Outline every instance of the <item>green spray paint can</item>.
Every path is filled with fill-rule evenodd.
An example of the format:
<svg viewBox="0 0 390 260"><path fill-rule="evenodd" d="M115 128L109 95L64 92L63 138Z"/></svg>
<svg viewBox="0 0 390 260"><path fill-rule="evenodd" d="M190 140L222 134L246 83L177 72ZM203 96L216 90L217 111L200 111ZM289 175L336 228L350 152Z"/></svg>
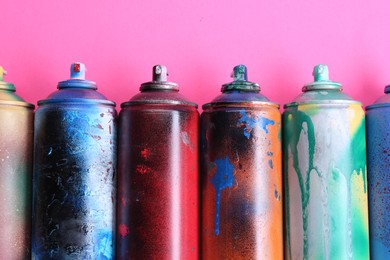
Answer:
<svg viewBox="0 0 390 260"><path fill-rule="evenodd" d="M283 151L285 199L285 255L287 259L369 259L368 216L366 174L365 115L361 104L342 92L341 84L329 80L328 68L324 65L316 65L313 73L315 81L304 86L303 93L292 102L285 105L285 111L283 115Z"/></svg>

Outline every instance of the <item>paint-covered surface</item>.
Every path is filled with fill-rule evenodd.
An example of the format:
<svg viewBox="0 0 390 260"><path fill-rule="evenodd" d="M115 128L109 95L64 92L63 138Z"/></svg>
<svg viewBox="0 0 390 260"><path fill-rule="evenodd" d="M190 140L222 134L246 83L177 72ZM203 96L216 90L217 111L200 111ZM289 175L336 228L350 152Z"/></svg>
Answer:
<svg viewBox="0 0 390 260"><path fill-rule="evenodd" d="M305 92L292 103L288 104L283 115L283 143L285 203L285 259L369 259L368 216L367 193L365 125L365 116L360 103L352 101L341 92L341 85L326 79L319 80L304 87ZM314 69L320 69L324 65L319 65Z"/></svg>
<svg viewBox="0 0 390 260"><path fill-rule="evenodd" d="M13 93L15 90L12 84L2 81L3 70L0 66L0 170L0 259L29 259L31 256L31 192L33 148L33 105L27 103Z"/></svg>
<svg viewBox="0 0 390 260"><path fill-rule="evenodd" d="M283 259L282 172L281 145L281 116L277 104L271 102L260 93L260 88L258 84L247 80L247 68L243 65L234 66L232 75L233 81L222 86L222 94L218 96L210 103L203 105L204 112L201 117L201 172L202 224L201 228L202 246L201 259Z"/></svg>
<svg viewBox="0 0 390 260"><path fill-rule="evenodd" d="M275 106L269 105L255 106L249 103L242 103L242 107L218 108L207 110L202 113L202 229L202 259L283 259L282 212L281 138L281 118L279 110Z"/></svg>
<svg viewBox="0 0 390 260"><path fill-rule="evenodd" d="M296 108L286 110L284 114L284 150L285 166L286 242L286 259L368 259L369 255L368 240L367 190L366 180L365 129L364 113L360 104L343 106L337 105L302 105Z"/></svg>
<svg viewBox="0 0 390 260"><path fill-rule="evenodd" d="M33 259L114 259L114 247L116 179L115 167L116 161L116 130L115 119L116 113L113 108L89 104L81 105L68 104L63 106L40 107L36 112L35 139L34 181L33 189L34 193L33 228Z"/></svg>
<svg viewBox="0 0 390 260"><path fill-rule="evenodd" d="M116 112L114 108L114 103L104 99L98 99L102 96L95 91L96 87L92 82L76 78L72 76L71 80L59 83L59 90L40 102L35 117L34 150L33 201L33 210L32 255L33 259L114 259L115 231L116 173ZM72 70L78 70L77 63L72 65Z"/></svg>
<svg viewBox="0 0 390 260"><path fill-rule="evenodd" d="M123 104L120 116L118 164L118 184L117 259L199 259L199 192L198 155L199 115L195 104L189 102L174 89L169 89L177 86L162 79L143 84L141 88L142 92L135 96L128 102ZM168 88L161 91L160 88Z"/></svg>
<svg viewBox="0 0 390 260"><path fill-rule="evenodd" d="M390 97L389 93L381 98L373 105L367 107L367 117L366 121L367 137L367 155L369 199L370 233L371 259L390 259L390 170Z"/></svg>

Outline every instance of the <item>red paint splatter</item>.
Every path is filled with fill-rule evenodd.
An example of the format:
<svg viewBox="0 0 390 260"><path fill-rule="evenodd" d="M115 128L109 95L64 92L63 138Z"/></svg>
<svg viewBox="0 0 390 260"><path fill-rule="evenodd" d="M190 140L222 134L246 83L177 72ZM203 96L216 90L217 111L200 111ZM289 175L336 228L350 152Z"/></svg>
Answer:
<svg viewBox="0 0 390 260"><path fill-rule="evenodd" d="M118 227L120 236L123 238L129 234L129 230L127 226L124 224L120 224Z"/></svg>
<svg viewBox="0 0 390 260"><path fill-rule="evenodd" d="M151 168L144 165L137 165L136 170L138 172L142 174L144 174L151 173L152 171L152 169Z"/></svg>
<svg viewBox="0 0 390 260"><path fill-rule="evenodd" d="M142 148L141 154L142 158L145 158L143 159L148 160L150 158L151 152L149 149L145 148L143 150Z"/></svg>

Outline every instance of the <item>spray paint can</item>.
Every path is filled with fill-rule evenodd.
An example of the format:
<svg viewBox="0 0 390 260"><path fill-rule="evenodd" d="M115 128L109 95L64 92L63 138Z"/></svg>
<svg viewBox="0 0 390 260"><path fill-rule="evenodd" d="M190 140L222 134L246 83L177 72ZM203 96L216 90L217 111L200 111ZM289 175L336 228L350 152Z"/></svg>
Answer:
<svg viewBox="0 0 390 260"><path fill-rule="evenodd" d="M377 100L374 104L366 107L367 113L366 129L367 131L367 156L368 176L369 198L370 241L371 259L390 259L390 178L390 123L390 86L386 86L384 95Z"/></svg>
<svg viewBox="0 0 390 260"><path fill-rule="evenodd" d="M34 105L27 103L21 98L15 94L15 88L13 84L3 81L4 70L0 66L0 175L0 196L1 200L0 207L0 259L30 259L31 251L31 182L33 151L33 116Z"/></svg>
<svg viewBox="0 0 390 260"><path fill-rule="evenodd" d="M234 82L222 85L222 94L217 97L210 103L203 105L203 112L201 118L201 131L202 155L201 178L202 206L202 259L283 259L282 175L281 116L278 104L271 102L259 92L260 88L258 84L247 81L247 68L243 65L237 65L233 72Z"/></svg>
<svg viewBox="0 0 390 260"><path fill-rule="evenodd" d="M342 92L341 84L329 80L328 68L324 65L317 65L314 69L314 82L308 84L303 87L303 93L292 102L285 105L285 111L283 115L283 142L285 205L285 253L286 259L369 259L368 216L366 174L365 116L361 104Z"/></svg>
<svg viewBox="0 0 390 260"><path fill-rule="evenodd" d="M103 95L96 91L97 87L94 82L85 79L85 66L81 63L74 63L71 67L71 79L58 83L58 91L53 93L46 99L38 102L39 107L36 112L34 142L33 203L33 232L32 251L33 259L114 259L116 175L116 116L115 103L106 99Z"/></svg>
<svg viewBox="0 0 390 260"><path fill-rule="evenodd" d="M119 133L118 178L117 259L198 259L199 251L199 217L198 142L199 114L197 110L197 105L189 101L178 93L179 89L177 84L167 81L167 70L165 66L159 65L153 67L153 81L141 84L140 93L121 105Z"/></svg>

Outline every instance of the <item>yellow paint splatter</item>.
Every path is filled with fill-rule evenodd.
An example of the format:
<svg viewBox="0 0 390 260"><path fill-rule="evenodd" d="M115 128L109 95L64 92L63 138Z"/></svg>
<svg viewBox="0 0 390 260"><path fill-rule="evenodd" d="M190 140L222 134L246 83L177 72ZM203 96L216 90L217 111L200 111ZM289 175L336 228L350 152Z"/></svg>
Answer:
<svg viewBox="0 0 390 260"><path fill-rule="evenodd" d="M347 110L347 115L350 127L349 132L351 137L352 136L353 136L359 127L364 117L364 112L359 104L351 104Z"/></svg>

